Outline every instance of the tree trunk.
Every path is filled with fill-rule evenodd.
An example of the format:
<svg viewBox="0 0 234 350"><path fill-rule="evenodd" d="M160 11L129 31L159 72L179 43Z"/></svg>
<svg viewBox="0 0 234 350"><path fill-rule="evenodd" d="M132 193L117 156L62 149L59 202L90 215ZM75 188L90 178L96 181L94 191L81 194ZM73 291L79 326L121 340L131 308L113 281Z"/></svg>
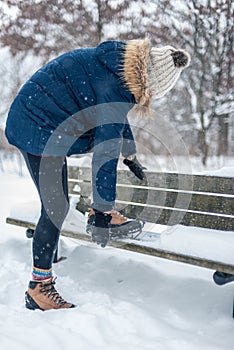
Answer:
<svg viewBox="0 0 234 350"><path fill-rule="evenodd" d="M228 154L228 130L229 132L228 114L217 117L219 118L218 119L218 143L217 156L227 156Z"/></svg>
<svg viewBox="0 0 234 350"><path fill-rule="evenodd" d="M209 146L206 139L206 131L204 128L203 130L199 130L198 135L198 146L201 152L201 155L202 163L205 167L206 166L208 155L209 150Z"/></svg>

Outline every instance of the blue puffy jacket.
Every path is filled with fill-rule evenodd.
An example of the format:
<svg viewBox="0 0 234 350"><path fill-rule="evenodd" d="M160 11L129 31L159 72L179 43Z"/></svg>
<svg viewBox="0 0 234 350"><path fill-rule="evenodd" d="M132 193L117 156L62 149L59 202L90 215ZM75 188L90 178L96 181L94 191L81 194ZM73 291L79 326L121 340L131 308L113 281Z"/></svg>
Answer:
<svg viewBox="0 0 234 350"><path fill-rule="evenodd" d="M12 104L9 113L6 126L6 135L9 142L22 150L35 155L69 155L93 152L92 170L93 174L93 192L94 206L100 210L111 210L114 204L116 188L116 169L120 151L125 157L136 152L135 145L131 129L126 115L136 102L134 96L127 88L122 78L122 67L125 42L109 41L101 44L96 48L80 49L68 52L54 59L40 69L23 85Z"/></svg>

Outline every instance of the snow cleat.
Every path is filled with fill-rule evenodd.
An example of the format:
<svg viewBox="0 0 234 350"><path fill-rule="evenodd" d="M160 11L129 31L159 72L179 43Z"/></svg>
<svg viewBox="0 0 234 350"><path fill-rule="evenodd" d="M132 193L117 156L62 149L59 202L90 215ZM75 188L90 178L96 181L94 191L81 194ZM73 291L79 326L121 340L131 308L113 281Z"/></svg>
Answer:
<svg viewBox="0 0 234 350"><path fill-rule="evenodd" d="M216 271L213 275L213 279L216 284L222 286L220 285L224 285L231 282L234 282L234 275L218 271Z"/></svg>
<svg viewBox="0 0 234 350"><path fill-rule="evenodd" d="M143 220L135 219L137 220L129 219L120 214L119 212L113 210L107 213L111 215L111 218L112 216L109 226L109 231L110 237L111 239L132 238L136 239L136 237L140 235L144 226L145 222ZM92 233L94 225L94 210L90 209L88 216L88 219L86 228L86 232L90 235L92 235Z"/></svg>

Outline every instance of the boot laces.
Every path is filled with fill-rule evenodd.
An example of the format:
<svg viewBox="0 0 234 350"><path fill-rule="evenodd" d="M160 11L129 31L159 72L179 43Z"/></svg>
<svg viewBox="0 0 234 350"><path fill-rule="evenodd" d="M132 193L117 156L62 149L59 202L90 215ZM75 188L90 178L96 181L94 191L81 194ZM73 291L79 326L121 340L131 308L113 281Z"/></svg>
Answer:
<svg viewBox="0 0 234 350"><path fill-rule="evenodd" d="M54 278L54 279L47 283L44 283L40 285L40 292L42 293L50 299L53 303L57 305L62 306L67 303L60 295L57 291L54 286L57 278Z"/></svg>
<svg viewBox="0 0 234 350"><path fill-rule="evenodd" d="M111 215L115 215L123 218L127 220L127 217L126 217L116 210L112 210L112 211L106 213L109 213Z"/></svg>
<svg viewBox="0 0 234 350"><path fill-rule="evenodd" d="M128 221L129 221L129 219L116 210L112 210L110 211L106 211L105 214L111 215L111 224L114 225L120 225ZM91 221L94 214L94 210L91 208L89 211L88 218L90 219L90 223L94 223ZM120 222L117 221L121 220L120 221Z"/></svg>

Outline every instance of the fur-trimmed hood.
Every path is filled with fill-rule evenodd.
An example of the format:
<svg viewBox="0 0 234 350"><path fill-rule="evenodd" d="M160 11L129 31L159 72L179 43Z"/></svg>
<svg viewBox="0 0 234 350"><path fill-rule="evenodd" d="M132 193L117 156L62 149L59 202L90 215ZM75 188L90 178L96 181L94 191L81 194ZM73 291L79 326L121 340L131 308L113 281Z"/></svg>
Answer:
<svg viewBox="0 0 234 350"><path fill-rule="evenodd" d="M125 93L125 98L128 94L132 96L132 99L128 96L126 101L131 102L133 98L135 104L135 111L146 113L149 107L150 99L150 94L147 70L149 61L150 48L148 40L143 40L139 39L137 40L130 40L126 42L114 41L109 41L101 43L96 50L96 56L103 66L107 69L107 73L111 72L116 75L120 83L120 87L118 88L124 87ZM121 95L124 94L122 90Z"/></svg>
<svg viewBox="0 0 234 350"><path fill-rule="evenodd" d="M147 39L143 40L132 40L127 42L125 47L123 67L122 77L126 85L129 90L134 96L137 103L144 107L149 107L151 95L149 87L148 72L148 68L150 56L150 51L149 42Z"/></svg>

